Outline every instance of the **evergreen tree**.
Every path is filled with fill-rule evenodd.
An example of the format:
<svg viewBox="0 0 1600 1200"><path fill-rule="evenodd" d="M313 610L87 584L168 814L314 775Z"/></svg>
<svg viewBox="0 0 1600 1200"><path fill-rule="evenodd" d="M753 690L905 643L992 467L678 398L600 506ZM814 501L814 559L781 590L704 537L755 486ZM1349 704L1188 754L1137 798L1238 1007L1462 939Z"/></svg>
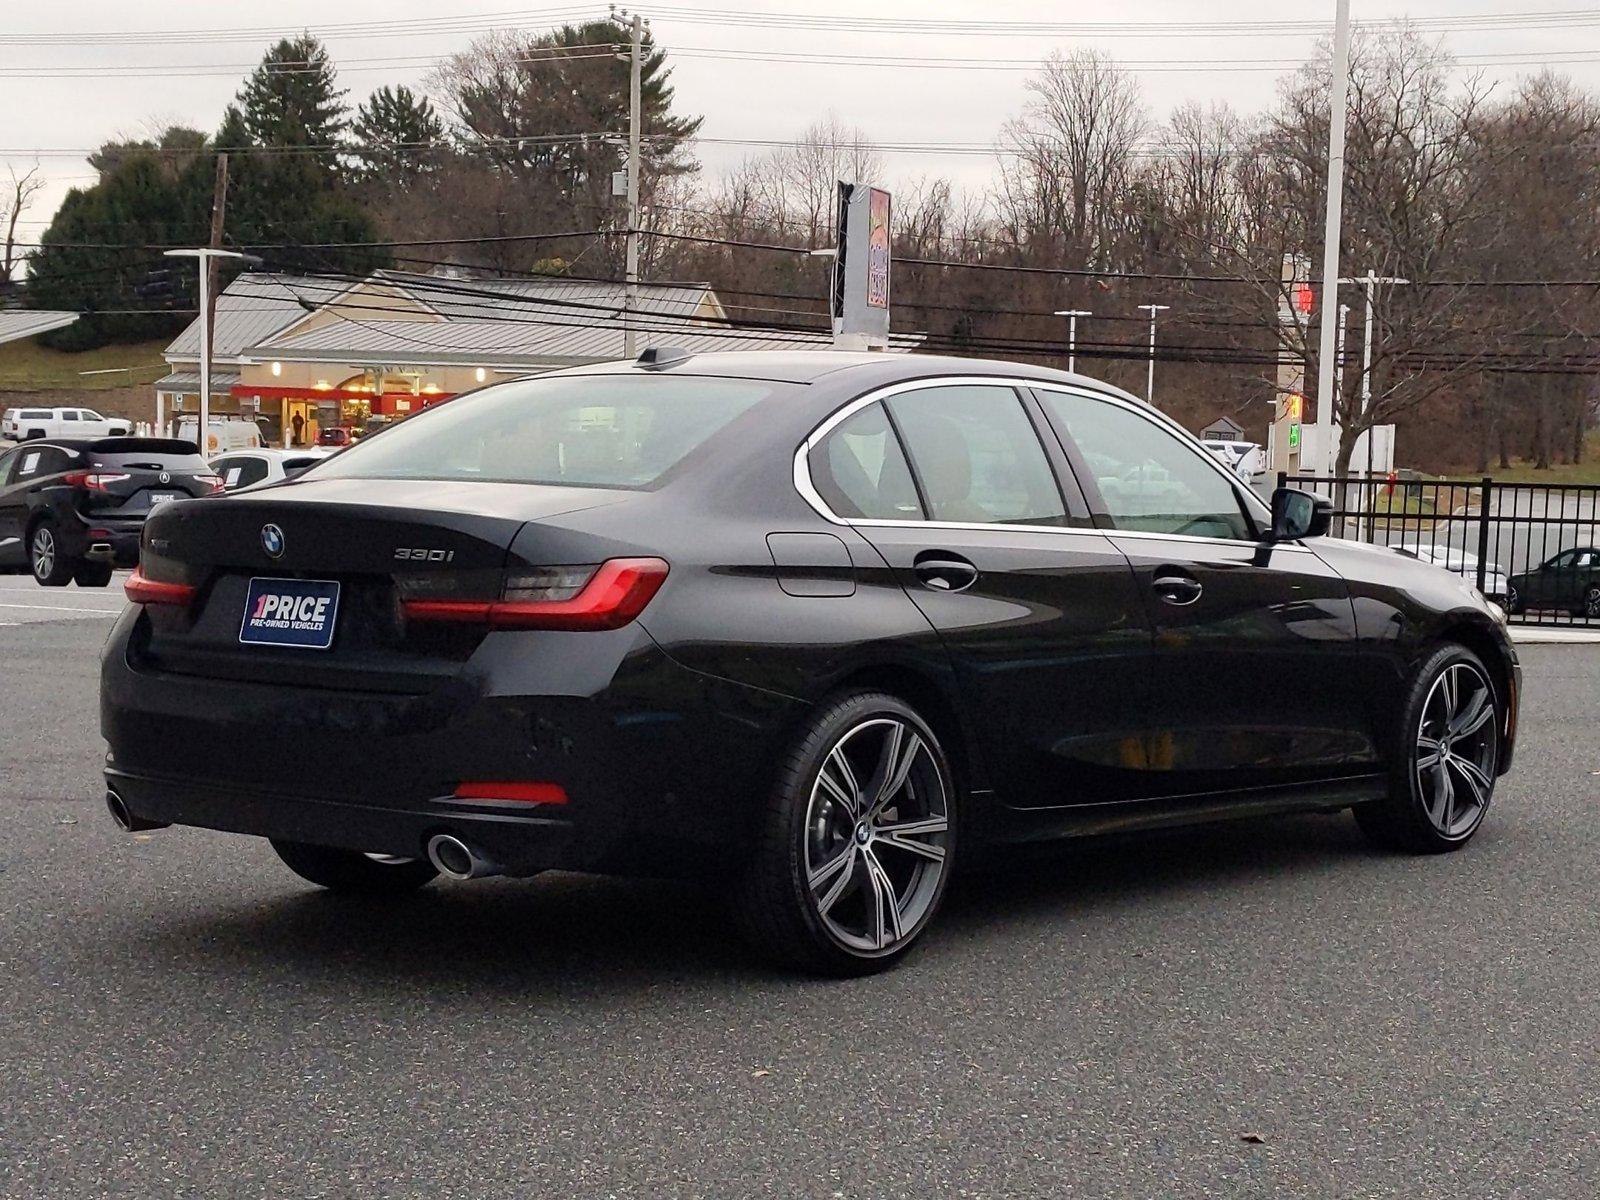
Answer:
<svg viewBox="0 0 1600 1200"><path fill-rule="evenodd" d="M266 53L261 63L246 80L237 97L242 127L252 145L267 147L332 146L339 142L348 126L348 109L343 99L347 93L337 86L336 69L320 41L307 33L293 39L283 39ZM337 163L332 153L316 156L330 173Z"/></svg>
<svg viewBox="0 0 1600 1200"><path fill-rule="evenodd" d="M417 95L404 86L378 88L359 109L351 128L359 181L408 188L439 170L446 156L442 146L446 128L427 97Z"/></svg>

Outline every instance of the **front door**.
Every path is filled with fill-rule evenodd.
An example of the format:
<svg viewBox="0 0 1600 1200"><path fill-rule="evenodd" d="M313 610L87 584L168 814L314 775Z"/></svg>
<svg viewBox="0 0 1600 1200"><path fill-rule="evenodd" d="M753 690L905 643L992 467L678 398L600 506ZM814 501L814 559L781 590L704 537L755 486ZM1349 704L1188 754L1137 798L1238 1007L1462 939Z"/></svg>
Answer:
<svg viewBox="0 0 1600 1200"><path fill-rule="evenodd" d="M1145 680L1152 637L1128 561L1104 532L1092 528L1085 503L1068 475L1064 492L1053 459L1023 397L1009 386L991 383L912 385L858 410L828 432L811 453L811 478L833 513L851 521L882 555L945 643L977 723L985 762L1002 801L1018 807L1048 807L1128 798L1141 792L1144 763Z"/></svg>
<svg viewBox="0 0 1600 1200"><path fill-rule="evenodd" d="M1255 786L1273 786L1370 772L1376 768L1377 749L1360 691L1367 684L1347 586L1310 548L1291 544L1268 545L1259 538L1266 511L1194 440L1137 404L1065 391L1038 389L1038 398L1074 459L1075 469L1109 538L1128 559L1156 639L1151 662L1150 755L1162 791L1173 795Z"/></svg>

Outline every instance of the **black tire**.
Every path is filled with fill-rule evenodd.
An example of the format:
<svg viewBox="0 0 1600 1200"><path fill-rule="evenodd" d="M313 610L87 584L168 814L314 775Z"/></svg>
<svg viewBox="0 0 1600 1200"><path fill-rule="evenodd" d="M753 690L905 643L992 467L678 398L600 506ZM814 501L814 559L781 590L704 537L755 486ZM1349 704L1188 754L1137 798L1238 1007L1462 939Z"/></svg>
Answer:
<svg viewBox="0 0 1600 1200"><path fill-rule="evenodd" d="M79 564L73 574L73 581L77 586L87 588L103 588L108 586L113 576L113 565L105 562L85 562Z"/></svg>
<svg viewBox="0 0 1600 1200"><path fill-rule="evenodd" d="M60 552L59 536L53 522L47 518L40 521L29 530L27 543L29 567L37 583L47 587L65 587L71 580L78 564Z"/></svg>
<svg viewBox="0 0 1600 1200"><path fill-rule="evenodd" d="M1526 604L1514 585L1508 585L1508 594L1506 598L1506 610L1509 615L1518 616L1523 615L1526 611Z"/></svg>
<svg viewBox="0 0 1600 1200"><path fill-rule="evenodd" d="M390 896L412 892L431 882L437 875L435 868L425 859L380 861L357 851L272 839L270 844L282 861L301 878L335 892L371 896Z"/></svg>
<svg viewBox="0 0 1600 1200"><path fill-rule="evenodd" d="M934 919L954 866L959 810L956 779L935 734L917 712L899 698L879 692L853 692L823 702L785 757L759 819L754 844L734 892L734 918L752 947L788 968L836 976L864 975L888 968L910 951Z"/></svg>
<svg viewBox="0 0 1600 1200"><path fill-rule="evenodd" d="M1392 749L1388 797L1383 800L1355 807L1357 823L1370 841L1383 848L1416 853L1440 853L1462 849L1477 832L1490 806L1498 773L1503 704L1491 672L1471 650L1450 642L1428 653L1415 672L1402 709L1397 745ZM1487 716L1473 704L1480 699L1487 707ZM1459 704L1445 698L1459 695Z"/></svg>

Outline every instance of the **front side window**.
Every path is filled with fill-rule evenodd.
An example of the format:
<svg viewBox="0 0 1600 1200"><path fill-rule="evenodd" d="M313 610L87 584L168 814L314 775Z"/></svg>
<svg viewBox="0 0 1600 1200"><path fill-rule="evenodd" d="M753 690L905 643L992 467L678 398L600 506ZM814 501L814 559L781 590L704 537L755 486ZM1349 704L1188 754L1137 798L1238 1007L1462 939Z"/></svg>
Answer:
<svg viewBox="0 0 1600 1200"><path fill-rule="evenodd" d="M379 437L359 443L313 468L316 477L419 479L637 488L649 487L719 431L760 402L793 385L758 380L641 374L570 376L509 382L479 391L402 422Z"/></svg>
<svg viewBox="0 0 1600 1200"><path fill-rule="evenodd" d="M873 403L856 412L826 434L810 452L808 462L813 485L831 512L848 519L921 520L925 518L902 447L890 426L881 403Z"/></svg>
<svg viewBox="0 0 1600 1200"><path fill-rule="evenodd" d="M1062 497L1044 450L1016 392L1009 387L983 384L928 387L894 395L886 403L904 443L931 520L956 523L1064 525L1067 519Z"/></svg>
<svg viewBox="0 0 1600 1200"><path fill-rule="evenodd" d="M1238 494L1202 448L1138 413L1108 401L1080 395L1040 390L1038 396L1057 424L1076 445L1103 500L1105 512L1114 527L1122 530L1252 541L1256 535Z"/></svg>

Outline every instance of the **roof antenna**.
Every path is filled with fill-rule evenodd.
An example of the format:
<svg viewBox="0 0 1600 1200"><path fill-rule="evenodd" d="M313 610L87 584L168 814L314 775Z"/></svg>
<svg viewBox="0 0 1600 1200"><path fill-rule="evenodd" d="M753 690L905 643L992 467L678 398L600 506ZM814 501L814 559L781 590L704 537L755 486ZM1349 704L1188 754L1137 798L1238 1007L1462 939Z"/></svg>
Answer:
<svg viewBox="0 0 1600 1200"><path fill-rule="evenodd" d="M635 364L643 369L660 370L688 360L690 354L685 348L672 346L649 347L639 355Z"/></svg>

